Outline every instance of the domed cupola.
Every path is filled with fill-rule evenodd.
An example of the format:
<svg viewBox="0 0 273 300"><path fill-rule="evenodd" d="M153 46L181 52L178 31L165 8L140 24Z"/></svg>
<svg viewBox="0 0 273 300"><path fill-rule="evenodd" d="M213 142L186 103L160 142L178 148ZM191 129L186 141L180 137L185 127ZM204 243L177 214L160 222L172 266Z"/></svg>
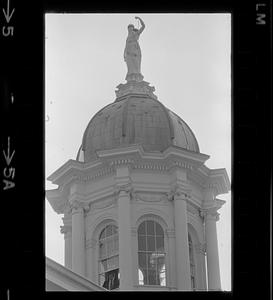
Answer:
<svg viewBox="0 0 273 300"><path fill-rule="evenodd" d="M88 162L94 158L97 151L124 147L138 144L142 145L143 149L148 152L155 151L164 151L170 146L176 146L191 151L199 153L199 147L196 139L190 128L181 118L171 111L167 109L164 105L149 94L142 94L130 93L118 98L115 102L108 105L95 114L89 123L84 133L81 149L79 151L77 160Z"/></svg>

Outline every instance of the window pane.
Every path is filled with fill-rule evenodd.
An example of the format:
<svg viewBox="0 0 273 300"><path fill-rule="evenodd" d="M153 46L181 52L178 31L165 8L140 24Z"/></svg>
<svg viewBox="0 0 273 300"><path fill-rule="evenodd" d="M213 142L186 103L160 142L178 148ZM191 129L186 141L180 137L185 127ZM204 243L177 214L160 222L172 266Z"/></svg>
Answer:
<svg viewBox="0 0 273 300"><path fill-rule="evenodd" d="M99 239L104 239L105 237L105 230L104 228L100 235Z"/></svg>
<svg viewBox="0 0 273 300"><path fill-rule="evenodd" d="M144 277L143 273L141 269L138 269L138 275L139 281L139 285L144 285Z"/></svg>
<svg viewBox="0 0 273 300"><path fill-rule="evenodd" d="M146 235L145 224L145 222L142 222L138 228L138 234L145 235Z"/></svg>
<svg viewBox="0 0 273 300"><path fill-rule="evenodd" d="M147 250L150 251L155 251L155 237L153 236L147 236Z"/></svg>
<svg viewBox="0 0 273 300"><path fill-rule="evenodd" d="M105 242L100 242L99 245L99 254L100 258L102 258L106 256L106 249Z"/></svg>
<svg viewBox="0 0 273 300"><path fill-rule="evenodd" d="M156 251L160 252L164 252L164 237L162 236L157 236L156 239Z"/></svg>
<svg viewBox="0 0 273 300"><path fill-rule="evenodd" d="M156 276L156 272L157 271L153 270L148 269L148 284L151 285L156 285L157 283Z"/></svg>
<svg viewBox="0 0 273 300"><path fill-rule="evenodd" d="M146 253L144 252L138 254L139 267L142 269L147 268L147 260Z"/></svg>
<svg viewBox="0 0 273 300"><path fill-rule="evenodd" d="M119 278L118 273L119 275L119 271L120 270L116 269L105 273L105 280L103 284L103 287L109 290L111 290L119 287Z"/></svg>
<svg viewBox="0 0 273 300"><path fill-rule="evenodd" d="M148 269L154 269L155 271L156 267L157 258L155 253L148 253L147 256L148 265Z"/></svg>
<svg viewBox="0 0 273 300"><path fill-rule="evenodd" d="M146 237L144 236L138 236L138 247L139 251L143 250L145 251L147 249L146 244Z"/></svg>
<svg viewBox="0 0 273 300"><path fill-rule="evenodd" d="M154 225L154 221L146 221L147 223L146 222L147 226L147 235L155 235Z"/></svg>
<svg viewBox="0 0 273 300"><path fill-rule="evenodd" d="M159 224L155 222L156 228L156 235L160 236L164 236L164 233L162 228Z"/></svg>
<svg viewBox="0 0 273 300"><path fill-rule="evenodd" d="M148 285L148 270L147 269L143 269L141 270L144 278L144 285Z"/></svg>
<svg viewBox="0 0 273 300"><path fill-rule="evenodd" d="M112 226L113 234L117 234L118 233L117 228L116 226Z"/></svg>
<svg viewBox="0 0 273 300"><path fill-rule="evenodd" d="M108 239L107 240L107 256L110 256L114 254L114 240L110 238Z"/></svg>
<svg viewBox="0 0 273 300"><path fill-rule="evenodd" d="M157 260L157 269L159 273L165 272L165 256L159 256ZM161 254L159 255L164 255L162 254Z"/></svg>
<svg viewBox="0 0 273 300"><path fill-rule="evenodd" d="M165 265L163 265L161 271L159 273L159 277L160 285L162 286L166 286L166 278Z"/></svg>
<svg viewBox="0 0 273 300"><path fill-rule="evenodd" d="M119 249L118 248L118 236L115 236L114 239L114 253L117 253Z"/></svg>
<svg viewBox="0 0 273 300"><path fill-rule="evenodd" d="M105 273L103 272L107 271L107 260L102 260L101 262L100 260L99 267L99 272L101 273Z"/></svg>
<svg viewBox="0 0 273 300"><path fill-rule="evenodd" d="M114 269L118 268L118 256L115 256L113 257L109 259L108 260L108 264L107 262L108 267L108 271L110 269Z"/></svg>
<svg viewBox="0 0 273 300"><path fill-rule="evenodd" d="M112 234L112 225L108 225L106 228L106 237L113 235Z"/></svg>
<svg viewBox="0 0 273 300"><path fill-rule="evenodd" d="M99 277L99 282L100 286L104 286L103 285L105 281L105 275L103 274L102 273Z"/></svg>

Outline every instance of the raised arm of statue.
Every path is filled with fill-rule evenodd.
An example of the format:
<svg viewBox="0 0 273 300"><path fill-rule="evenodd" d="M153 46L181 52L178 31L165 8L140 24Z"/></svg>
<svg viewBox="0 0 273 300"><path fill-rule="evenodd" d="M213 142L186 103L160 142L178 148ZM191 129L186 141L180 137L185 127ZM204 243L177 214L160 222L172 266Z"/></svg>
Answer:
<svg viewBox="0 0 273 300"><path fill-rule="evenodd" d="M141 18L136 16L135 19L138 19L140 21L141 25L141 27L138 31L138 32L140 35L143 31L145 27L145 25L142 19Z"/></svg>

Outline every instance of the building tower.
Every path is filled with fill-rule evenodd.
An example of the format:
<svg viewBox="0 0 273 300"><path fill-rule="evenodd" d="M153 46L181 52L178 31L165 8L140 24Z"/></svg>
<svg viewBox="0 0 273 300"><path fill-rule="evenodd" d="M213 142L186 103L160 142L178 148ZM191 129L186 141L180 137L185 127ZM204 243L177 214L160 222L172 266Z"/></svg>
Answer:
<svg viewBox="0 0 273 300"><path fill-rule="evenodd" d="M58 185L57 189L47 191L46 196L55 212L64 215L61 231L64 235L65 243L65 267L110 290L118 289L123 290L221 290L216 223L219 217L218 211L225 202L216 197L230 190L230 182L225 169L210 169L204 165L209 156L200 152L197 140L188 125L178 116L163 105L154 94L154 88L144 81L140 69L141 52L139 47L133 58L126 54L127 44L124 56L128 67L127 82L117 87L115 101L103 108L92 117L84 133L82 141L76 160L69 160L47 179ZM138 43L139 34L143 31L145 25L142 20L142 31L135 30L135 39L129 32L127 41Z"/></svg>

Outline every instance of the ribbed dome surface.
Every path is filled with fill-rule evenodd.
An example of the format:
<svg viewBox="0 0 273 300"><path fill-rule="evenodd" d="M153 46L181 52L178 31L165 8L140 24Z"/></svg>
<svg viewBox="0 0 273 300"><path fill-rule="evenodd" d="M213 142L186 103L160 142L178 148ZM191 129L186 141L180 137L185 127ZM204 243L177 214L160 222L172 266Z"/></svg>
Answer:
<svg viewBox="0 0 273 300"><path fill-rule="evenodd" d="M96 151L110 149L137 144L141 144L145 151L163 151L172 145L178 146L191 151L199 152L199 147L196 139L192 131L186 123L174 113L167 109L159 101L144 95L131 95L119 99L115 102L108 105L99 111L90 121L84 133L81 150L84 156L83 159L86 163L94 157ZM80 153L76 159L79 159Z"/></svg>

